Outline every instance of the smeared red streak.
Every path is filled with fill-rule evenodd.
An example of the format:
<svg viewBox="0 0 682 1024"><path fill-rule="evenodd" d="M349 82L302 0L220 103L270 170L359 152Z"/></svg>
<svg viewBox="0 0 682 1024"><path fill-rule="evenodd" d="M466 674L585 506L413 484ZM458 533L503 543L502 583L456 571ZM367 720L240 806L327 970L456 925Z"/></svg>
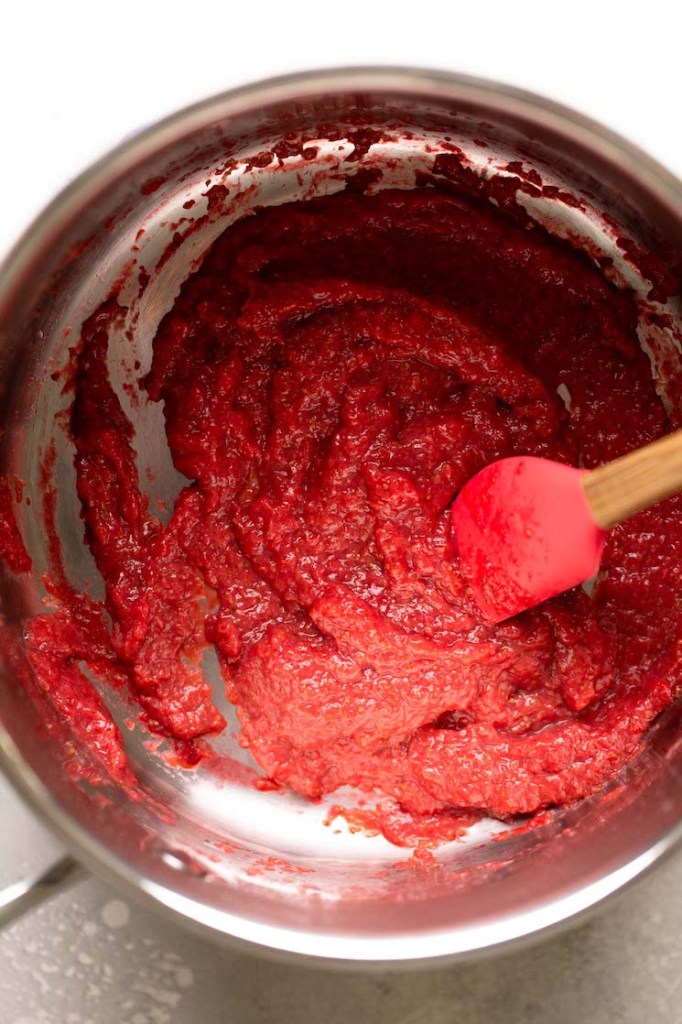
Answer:
<svg viewBox="0 0 682 1024"><path fill-rule="evenodd" d="M39 741L43 735L51 736L60 743L64 768L74 780L83 780L96 787L105 787L113 782L127 786L131 796L136 799L135 780L129 768L120 736L107 710L87 680L78 677L78 669L73 660L77 649L72 641L81 634L71 632L66 616L51 614L32 619L24 636L19 636L13 628L0 624L0 658L10 666L13 677L20 683L23 690L39 710L40 720L36 736ZM87 716L87 729L79 726L83 708Z"/></svg>
<svg viewBox="0 0 682 1024"><path fill-rule="evenodd" d="M207 203L208 211L222 210L224 207L229 195L229 191L225 185L217 184L211 187L204 195L207 199Z"/></svg>
<svg viewBox="0 0 682 1024"><path fill-rule="evenodd" d="M259 168L263 168L268 166L274 161L275 157L272 151L267 150L261 152L250 158L246 165L246 169Z"/></svg>
<svg viewBox="0 0 682 1024"><path fill-rule="evenodd" d="M442 865L428 848L420 847L416 847L411 856L405 860L396 862L392 865L395 870L405 872L429 873L442 870Z"/></svg>
<svg viewBox="0 0 682 1024"><path fill-rule="evenodd" d="M459 810L433 815L425 819L417 819L394 802L383 800L373 807L334 805L329 809L324 824L331 827L339 817L343 819L351 833L360 832L370 837L382 834L391 842L399 846L427 849L462 837L473 824L480 820L481 815L476 813L465 814Z"/></svg>
<svg viewBox="0 0 682 1024"><path fill-rule="evenodd" d="M141 194L145 196L153 194L166 183L166 177L160 175L151 177L145 180L141 186L140 189Z"/></svg>
<svg viewBox="0 0 682 1024"><path fill-rule="evenodd" d="M359 162L365 157L372 146L385 140L385 132L370 128L362 128L348 132L348 140L353 146L353 151L347 158L349 162Z"/></svg>
<svg viewBox="0 0 682 1024"><path fill-rule="evenodd" d="M13 501L11 482L7 477L0 477L0 558L11 571L18 573L25 573L31 570L32 562L24 544L15 516L14 504L21 502L23 486L15 477L12 481L15 493Z"/></svg>
<svg viewBox="0 0 682 1024"><path fill-rule="evenodd" d="M619 236L615 242L634 265L651 281L651 288L648 296L650 300L664 303L671 297L678 293L680 285L677 275L664 264L659 256L653 254L644 249L630 238Z"/></svg>
<svg viewBox="0 0 682 1024"><path fill-rule="evenodd" d="M272 856L265 858L260 858L254 861L246 870L246 875L255 876L270 873L296 876L315 873L315 869L298 864L295 864L285 859Z"/></svg>
<svg viewBox="0 0 682 1024"><path fill-rule="evenodd" d="M519 161L511 161L505 165L505 169L510 172L530 183L537 188L542 188L543 183L541 176L538 171L532 168L527 168Z"/></svg>
<svg viewBox="0 0 682 1024"><path fill-rule="evenodd" d="M111 646L104 611L100 604L73 586L66 574L56 523L57 498L54 480L56 449L53 443L45 454L40 469L42 517L46 533L49 571L44 578L45 586L56 606L51 613L35 617L26 625L22 652L33 670L31 687L47 698L62 720L70 726L74 740L82 746L81 751L74 751L73 771L79 776L99 785L112 781L134 788L136 781L129 765L122 735L103 699L83 671L83 666L106 685L119 689L126 681Z"/></svg>
<svg viewBox="0 0 682 1024"><path fill-rule="evenodd" d="M40 465L39 474L39 490L42 507L42 518L46 529L48 562L50 567L48 585L56 594L70 606L81 597L67 578L63 562L61 545L56 524L57 502L57 495L54 478L54 472L57 455L56 445L53 440L47 447Z"/></svg>
<svg viewBox="0 0 682 1024"><path fill-rule="evenodd" d="M108 331L111 320L121 314L116 300L102 307L83 327L83 345L78 364L78 388L72 418L79 495L85 511L86 537L107 584L107 607L114 621L112 642L118 658L129 667L131 684L149 720L184 741L224 727L222 715L211 705L209 685L203 679L200 667L195 666L203 639L199 605L203 587L196 571L187 561L172 530L165 530L149 512L146 498L139 489L134 448L134 432L110 383L107 370ZM165 577L170 574L185 601L181 609Z"/></svg>
<svg viewBox="0 0 682 1024"><path fill-rule="evenodd" d="M150 281L150 275L144 266L140 266L138 273L138 282L139 286L138 293L141 297Z"/></svg>
<svg viewBox="0 0 682 1024"><path fill-rule="evenodd" d="M562 203L563 205L578 209L584 209L585 205L580 199L573 194L556 186L545 185L542 189L542 193L544 197L554 199Z"/></svg>

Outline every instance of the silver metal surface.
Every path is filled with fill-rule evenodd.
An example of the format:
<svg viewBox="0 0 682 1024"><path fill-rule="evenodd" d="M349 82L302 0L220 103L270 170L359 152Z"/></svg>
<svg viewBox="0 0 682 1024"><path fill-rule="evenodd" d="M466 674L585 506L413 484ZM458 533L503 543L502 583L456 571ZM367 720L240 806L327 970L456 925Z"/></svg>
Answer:
<svg viewBox="0 0 682 1024"><path fill-rule="evenodd" d="M4 928L47 899L84 877L83 867L72 857L66 854L45 870L38 873L28 875L0 891L0 928Z"/></svg>
<svg viewBox="0 0 682 1024"><path fill-rule="evenodd" d="M110 340L110 371L123 399L135 358L145 371L156 326L201 252L231 218L259 203L280 202L336 187L348 168L341 153L331 167L329 150L300 167L252 170L248 160L285 134L361 116L377 126L391 124L395 139L389 151L408 181L425 157L418 144L448 132L463 148L483 136L498 157L533 163L566 188L588 190L621 231L648 247L682 247L682 186L674 177L618 137L570 111L520 91L458 76L413 71L353 69L277 79L206 101L133 138L88 171L49 207L11 254L0 276L0 376L9 397L2 410L0 468L24 478L32 506L22 508L21 525L37 570L30 581L0 580L3 614L16 626L43 606L40 572L49 562L40 508L39 462L49 443L57 445L58 525L69 575L80 585L97 575L82 537L68 437L54 425L70 401L50 374L64 364L81 325L128 270L138 230L146 230L136 261L152 272L148 288L128 294L133 341L115 335ZM208 773L173 771L146 750L138 730L130 736L130 758L148 802L133 802L124 791L108 787L105 803L83 790L62 767L67 734L42 734L40 704L26 700L19 678L6 669L0 680L0 747L5 768L20 790L63 836L81 861L119 885L209 934L312 957L370 962L420 960L469 954L546 930L588 909L660 859L682 835L682 748L678 708L657 723L647 753L624 777L622 786L559 815L537 830L493 838L485 826L440 853L441 868L425 873L394 866L400 854L379 840L336 834L322 825L324 810L296 799L217 786ZM180 484L164 449L158 409L146 408L136 418L140 470L154 468L157 497L171 498ZM218 218L205 218L207 183L220 183L226 148L241 163L229 182L237 198ZM161 268L159 261L182 216L196 229ZM576 227L574 212L555 208L552 216L568 230ZM116 717L131 714L119 695L106 695ZM222 753L239 754L233 735L220 738ZM606 229L591 240L613 256ZM291 872L268 868L268 858L290 862ZM159 817L152 806L167 806L171 814ZM216 675L216 700L224 700Z"/></svg>
<svg viewBox="0 0 682 1024"><path fill-rule="evenodd" d="M432 970L412 969L407 965L369 972L355 966L326 970L314 961L299 964L228 951L121 897L106 884L92 878L56 897L0 933L0 1018L3 1024L279 1024L347 1024L356 1020L373 1024L611 1024L679 1024L682 983L682 857L675 857L579 926L538 944L468 963L448 964ZM52 837L36 825L0 777L0 813L22 843L30 843L33 870L41 869L41 853ZM0 845L0 879L16 878L17 859L5 845Z"/></svg>

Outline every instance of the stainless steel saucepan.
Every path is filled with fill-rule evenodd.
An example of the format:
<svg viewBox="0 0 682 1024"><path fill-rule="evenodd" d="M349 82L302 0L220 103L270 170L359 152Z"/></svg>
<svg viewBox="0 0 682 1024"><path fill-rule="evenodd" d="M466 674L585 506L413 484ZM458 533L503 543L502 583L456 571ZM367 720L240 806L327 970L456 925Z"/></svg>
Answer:
<svg viewBox="0 0 682 1024"><path fill-rule="evenodd" d="M70 398L52 372L65 365L82 323L121 282L129 320L110 341L110 371L125 402L149 361L151 340L178 287L218 232L250 208L337 190L359 168L346 132L358 124L376 127L384 139L365 156L382 168L384 184L410 188L448 136L480 174L515 161L534 168L560 192L528 203L528 214L589 250L609 255L615 280L646 290L618 247L619 235L664 254L682 251L682 184L651 159L606 129L558 105L512 88L447 73L377 67L298 74L238 89L196 105L131 138L84 173L44 211L11 253L0 274L0 469L25 481L17 515L34 564L33 574L0 578L0 599L6 627L20 637L23 621L45 608L42 575L50 559L41 501L40 465L50 444L55 446L56 522L68 574L79 586L98 579L79 519L70 442L61 426ZM438 866L417 865L382 839L323 824L330 808L218 780L207 770L175 770L146 744L140 727L126 733L143 800L114 785L92 787L72 776L66 755L73 741L66 726L44 728L47 707L23 673L3 663L0 678L0 747L4 769L33 807L57 830L73 854L40 880L27 880L5 894L6 914L31 901L37 891L73 873L76 861L204 933L331 961L420 961L469 954L541 932L590 908L662 857L682 835L682 736L679 707L654 724L646 754L611 789L524 831L485 821L437 853ZM158 408L139 413L137 423L140 470L154 468L153 498L173 498L181 482L170 463ZM653 342L641 328L660 387L680 356L666 330ZM315 139L305 158L268 159L279 140ZM120 694L103 694L120 722L132 715ZM218 741L220 752L244 759L232 730ZM228 712L216 666L207 663L219 704ZM587 213L561 200L566 191L586 196ZM211 185L226 184L220 205L206 198ZM666 313L679 321L680 308L671 302ZM168 249L175 233L183 243Z"/></svg>

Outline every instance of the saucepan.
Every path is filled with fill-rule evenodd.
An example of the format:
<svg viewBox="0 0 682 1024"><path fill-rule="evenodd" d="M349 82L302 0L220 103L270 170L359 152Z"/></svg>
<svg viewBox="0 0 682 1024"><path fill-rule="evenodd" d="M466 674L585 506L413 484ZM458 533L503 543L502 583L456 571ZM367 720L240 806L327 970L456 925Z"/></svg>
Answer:
<svg viewBox="0 0 682 1024"><path fill-rule="evenodd" d="M292 75L241 88L197 104L130 138L73 182L39 217L8 257L0 276L0 472L15 481L12 502L33 566L31 573L4 572L0 580L4 652L0 669L0 746L3 769L26 799L63 839L72 854L37 879L26 879L3 897L8 912L24 906L51 885L73 876L78 863L205 935L325 961L406 962L467 955L545 932L594 906L660 860L682 836L682 709L674 706L653 725L644 754L610 787L571 808L546 812L541 822L503 824L484 820L424 861L378 837L326 824L331 808L279 792L261 791L198 768L188 770L161 756L119 691L101 693L124 733L136 789L82 771L88 750L74 752L79 742L53 708L21 656L22 633L33 616L51 612L46 574L53 573L57 545L67 580L98 595L97 572L83 537L66 416L72 397L63 372L84 322L116 287L130 318L110 340L109 369L121 394L129 394L140 366L144 368L157 325L202 254L228 223L254 208L338 190L359 167L347 134L359 126L373 129L371 157L394 187L411 187L447 137L482 174L482 159L536 169L556 190L529 212L553 231L614 262L620 236L667 257L682 250L682 184L639 150L609 131L561 106L517 89L455 74L397 68L356 68ZM146 467L154 501L171 499L179 488L156 411L136 430L141 473ZM230 718L216 664L204 665L222 711ZM221 751L243 761L233 717ZM670 336L664 331L669 356L651 368L658 375L680 360ZM590 198L588 214L560 198L577 189ZM264 159L289 141L291 158ZM316 140L302 156L301 140ZM680 318L673 301L667 315Z"/></svg>

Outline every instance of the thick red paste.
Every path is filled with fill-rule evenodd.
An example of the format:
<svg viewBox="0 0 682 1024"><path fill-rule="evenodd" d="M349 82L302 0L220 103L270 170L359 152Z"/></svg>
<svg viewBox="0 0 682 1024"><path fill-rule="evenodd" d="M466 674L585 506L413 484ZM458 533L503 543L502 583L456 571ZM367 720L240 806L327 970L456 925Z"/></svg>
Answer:
<svg viewBox="0 0 682 1024"><path fill-rule="evenodd" d="M133 431L109 382L106 367L108 325L118 309L113 301L85 324L72 426L86 535L106 585L114 659L127 671L132 691L154 728L186 743L225 727L198 664L203 645L214 645L241 722L243 743L269 777L312 799L348 783L394 800L412 833L415 819L461 822L462 811L506 817L572 801L597 790L641 749L647 726L674 699L680 681L682 503L672 499L613 530L606 544L602 576L591 599L580 588L495 628L485 624L460 573L447 511L466 479L493 460L513 454L541 455L591 468L671 429L636 336L635 300L609 283L595 264L531 224L518 223L484 200L423 188L366 196L353 191L262 211L227 229L185 287L156 335L152 369L143 382L151 402L164 401L168 443L176 466L188 479L166 527L153 515L136 477ZM561 384L571 395L571 415L556 390Z"/></svg>

